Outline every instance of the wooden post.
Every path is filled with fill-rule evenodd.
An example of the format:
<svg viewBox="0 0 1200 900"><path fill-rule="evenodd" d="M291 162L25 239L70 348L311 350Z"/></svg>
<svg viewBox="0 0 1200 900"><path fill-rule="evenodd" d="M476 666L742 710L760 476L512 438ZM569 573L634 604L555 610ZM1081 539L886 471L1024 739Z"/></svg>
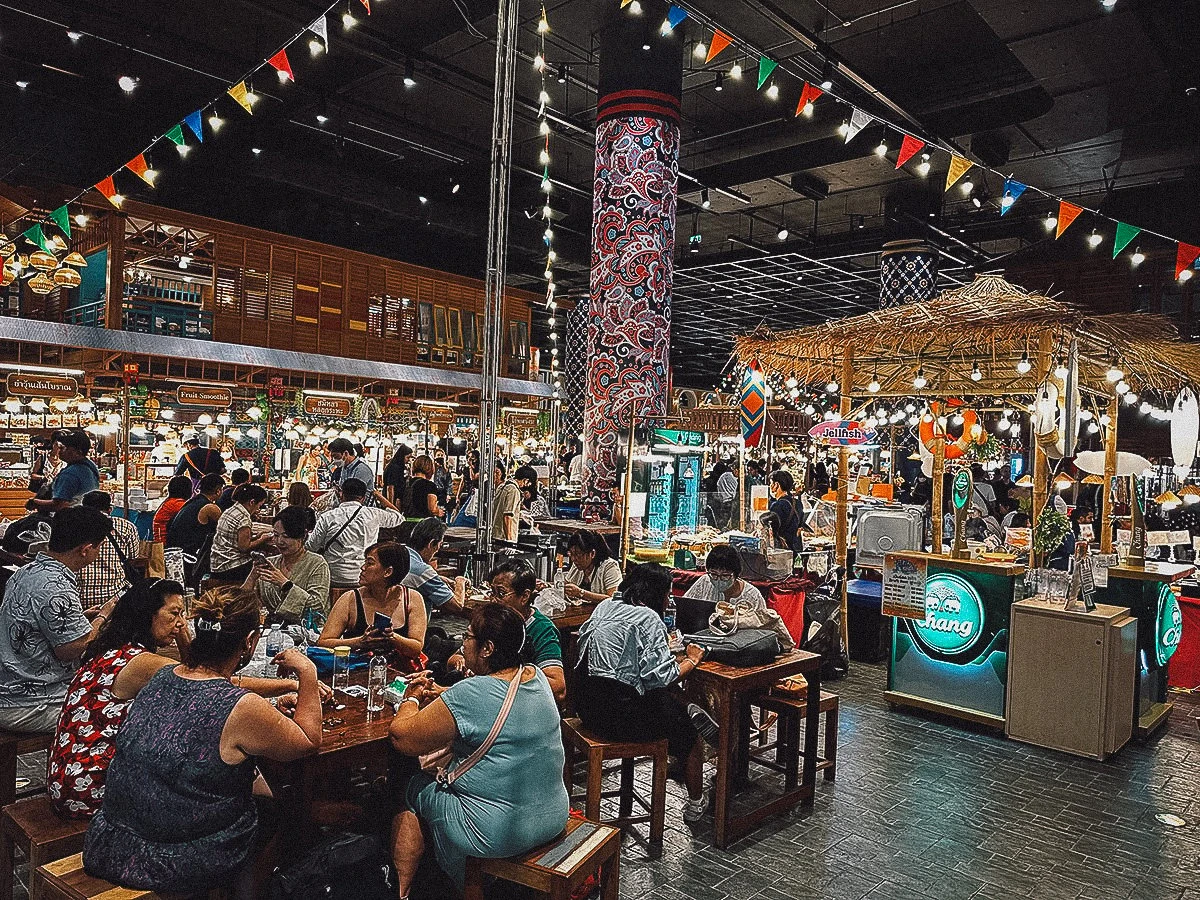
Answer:
<svg viewBox="0 0 1200 900"><path fill-rule="evenodd" d="M129 484L131 460L130 455L130 434L129 425L130 403L128 375L124 375L123 391L122 433L123 471L123 501L124 515L126 519L132 519L129 505Z"/></svg>
<svg viewBox="0 0 1200 900"><path fill-rule="evenodd" d="M738 504L739 528L742 532L746 532L746 482L745 473L747 458L747 450L744 438L739 448L739 477Z"/></svg>
<svg viewBox="0 0 1200 900"><path fill-rule="evenodd" d="M1111 499L1114 478L1116 474L1119 401L1119 396L1115 393L1110 399L1108 413L1110 421L1106 427L1105 442L1105 461L1104 482L1102 490L1100 523L1101 533L1101 553L1112 553L1115 526L1112 520Z"/></svg>
<svg viewBox="0 0 1200 900"><path fill-rule="evenodd" d="M1033 418L1031 415L1031 451L1033 471L1032 506L1032 525L1036 529L1038 518L1047 501L1049 464L1045 453L1038 444L1033 425ZM1053 336L1048 331L1042 333L1039 338L1039 346L1035 371L1037 375L1036 384L1040 385L1050 371ZM1033 399L1036 405L1040 396L1036 385Z"/></svg>
<svg viewBox="0 0 1200 900"><path fill-rule="evenodd" d="M109 218L109 236L106 281L105 325L106 329L123 330L123 305L124 283L123 278L126 216L114 211Z"/></svg>
<svg viewBox="0 0 1200 900"><path fill-rule="evenodd" d="M931 522L932 526L931 543L931 552L935 555L941 555L943 551L943 527L945 456L946 432L944 427L938 423L938 413L934 410L934 426L933 430L934 438L932 474ZM943 405L941 411L946 411Z"/></svg>
<svg viewBox="0 0 1200 900"><path fill-rule="evenodd" d="M835 530L835 545L836 565L844 570L841 591L841 627L843 648L848 652L848 610L847 585L849 573L846 569L848 560L848 517L849 447L841 446L838 452L838 472L837 511ZM851 393L853 377L853 350L848 347L844 350L840 385L841 389L840 414L843 419L847 418L852 412Z"/></svg>

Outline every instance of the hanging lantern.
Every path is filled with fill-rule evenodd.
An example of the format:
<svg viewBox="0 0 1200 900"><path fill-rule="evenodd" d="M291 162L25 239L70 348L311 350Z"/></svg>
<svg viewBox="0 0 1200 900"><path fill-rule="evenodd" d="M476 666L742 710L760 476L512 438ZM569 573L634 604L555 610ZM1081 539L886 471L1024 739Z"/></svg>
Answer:
<svg viewBox="0 0 1200 900"><path fill-rule="evenodd" d="M73 251L65 257L62 264L82 268L88 265L86 260L78 251Z"/></svg>
<svg viewBox="0 0 1200 900"><path fill-rule="evenodd" d="M16 278L16 273L6 266L0 271L0 287L5 287L13 283Z"/></svg>
<svg viewBox="0 0 1200 900"><path fill-rule="evenodd" d="M0 235L0 257L8 258L16 253L16 245L10 240Z"/></svg>
<svg viewBox="0 0 1200 900"><path fill-rule="evenodd" d="M56 270L53 274L53 280L55 285L66 288L78 288L81 284L81 277L79 273L73 269L64 267Z"/></svg>
<svg viewBox="0 0 1200 900"><path fill-rule="evenodd" d="M29 263L33 268L41 270L51 270L57 267L58 263L56 258L52 254L39 250L31 254L29 258Z"/></svg>
<svg viewBox="0 0 1200 900"><path fill-rule="evenodd" d="M48 294L55 289L55 283L53 279L44 272L40 272L28 282L30 288L36 293L42 295Z"/></svg>

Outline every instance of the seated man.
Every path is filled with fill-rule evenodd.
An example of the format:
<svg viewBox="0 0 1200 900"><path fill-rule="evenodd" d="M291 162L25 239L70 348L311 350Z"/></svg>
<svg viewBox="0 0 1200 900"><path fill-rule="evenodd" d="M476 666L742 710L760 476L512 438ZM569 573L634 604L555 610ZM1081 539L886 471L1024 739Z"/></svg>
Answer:
<svg viewBox="0 0 1200 900"><path fill-rule="evenodd" d="M404 586L417 590L423 597L427 610L438 608L446 612L461 612L464 608L459 599L455 597L449 580L438 574L435 565L436 555L442 544L447 528L443 521L434 517L427 517L414 525L406 542L410 552L410 569L403 582Z"/></svg>
<svg viewBox="0 0 1200 900"><path fill-rule="evenodd" d="M54 733L68 688L84 650L111 614L116 597L101 606L91 621L84 615L79 592L78 572L97 559L113 527L110 517L95 509L80 506L63 508L54 515L47 549L9 578L0 608L0 729L28 733Z"/></svg>

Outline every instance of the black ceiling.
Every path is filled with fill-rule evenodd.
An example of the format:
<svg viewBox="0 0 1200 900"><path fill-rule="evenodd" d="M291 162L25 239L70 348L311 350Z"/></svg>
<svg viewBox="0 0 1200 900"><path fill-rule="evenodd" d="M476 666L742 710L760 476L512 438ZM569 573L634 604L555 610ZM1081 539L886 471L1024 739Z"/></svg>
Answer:
<svg viewBox="0 0 1200 900"><path fill-rule="evenodd" d="M914 132L939 138L1006 173L1119 218L1199 243L1200 0L1081 0L695 0L691 7L776 57L792 73L815 77L826 57L838 65L835 91ZM227 125L183 162L166 147L152 157L163 177L153 192L126 175L122 189L140 199L478 276L484 261L495 0L373 0L369 19L358 0L346 0L329 18L331 53L310 57L304 40L290 52L297 83L280 85L269 72L252 85L264 98L250 118L226 100L219 107ZM835 133L848 107L823 99L812 119L792 118L801 81L781 78L782 96L774 104L753 89L754 61L740 55L748 77L714 84L739 56L730 49L707 68L687 54L674 332L676 381L710 385L729 350L731 335L761 322L782 328L871 307L881 242L898 237L926 237L945 249L946 286L979 270L1087 256L1085 219L1052 248L1040 223L1050 204L1032 194L1002 220L998 217L999 178L977 179L983 201L979 210L956 190L943 195L944 157L925 180L893 166L899 135L874 125L847 144ZM102 177L257 63L326 8L325 0L2 0L0 9L0 183L87 185ZM554 202L560 283L570 292L587 291L597 23L616 0L549 0ZM532 68L539 3L523 0L510 261L515 283L537 289L542 266L541 221L523 214L540 207L536 105L540 81ZM1174 250L1160 240L1147 263L1169 268ZM693 41L711 36L688 22L667 40ZM660 0L640 0L648 19L658 21L666 7ZM116 85L122 73L141 79L129 96ZM800 191L825 185L829 195L817 204ZM343 31L340 15L349 8L359 21ZM713 189L709 209L699 208L702 185ZM691 233L703 234L698 253L687 253ZM872 153L882 138L892 147L886 159ZM410 67L417 85L403 84Z"/></svg>

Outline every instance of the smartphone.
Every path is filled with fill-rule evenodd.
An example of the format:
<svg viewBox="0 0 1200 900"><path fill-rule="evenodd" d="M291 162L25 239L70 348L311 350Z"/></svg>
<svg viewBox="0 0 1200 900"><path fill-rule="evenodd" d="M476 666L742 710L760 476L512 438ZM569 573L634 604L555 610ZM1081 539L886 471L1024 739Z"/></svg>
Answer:
<svg viewBox="0 0 1200 900"><path fill-rule="evenodd" d="M382 631L392 626L392 622L391 617L379 612L375 612L373 619L372 627L378 631Z"/></svg>
<svg viewBox="0 0 1200 900"><path fill-rule="evenodd" d="M255 565L265 565L267 562L267 555L259 551L252 551L250 554L251 559Z"/></svg>

